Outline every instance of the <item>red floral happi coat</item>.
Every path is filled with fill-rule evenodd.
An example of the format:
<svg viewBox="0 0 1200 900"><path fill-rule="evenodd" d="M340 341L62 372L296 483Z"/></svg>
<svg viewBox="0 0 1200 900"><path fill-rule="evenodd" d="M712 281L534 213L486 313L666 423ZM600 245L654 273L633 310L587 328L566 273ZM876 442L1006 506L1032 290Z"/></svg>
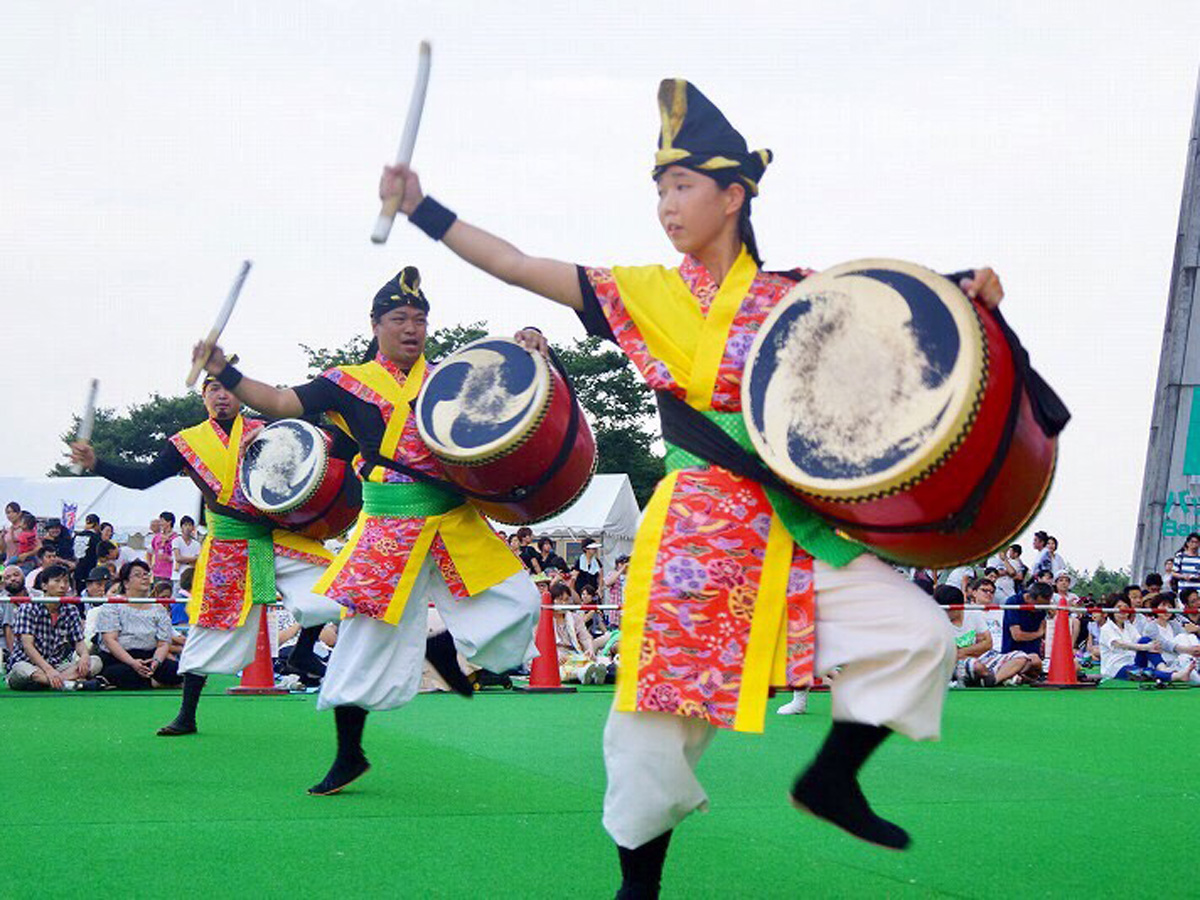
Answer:
<svg viewBox="0 0 1200 900"><path fill-rule="evenodd" d="M661 482L644 518L642 529L661 527L656 546L640 532L626 590L626 625L638 577L650 580L641 634L622 635L622 685L618 687L617 708L664 712L702 718L718 727L762 731L767 685L758 680L749 699L742 694L748 648L773 513L761 486L717 466L684 468ZM725 342L711 399L713 411L740 412L741 377L753 339L770 311L796 283L791 279L758 271L735 314ZM807 685L812 676L814 621L811 556L791 543L791 563L786 578L786 610L774 656L784 664L772 666L772 685ZM618 282L610 269L586 268L587 277L616 340L652 389L669 391L686 400L686 387L677 383L664 361L657 358L626 307ZM702 264L688 255L677 271L706 316L719 288ZM649 546L653 563L635 558ZM635 652L636 668L626 657ZM630 683L629 672L635 672L636 686Z"/></svg>

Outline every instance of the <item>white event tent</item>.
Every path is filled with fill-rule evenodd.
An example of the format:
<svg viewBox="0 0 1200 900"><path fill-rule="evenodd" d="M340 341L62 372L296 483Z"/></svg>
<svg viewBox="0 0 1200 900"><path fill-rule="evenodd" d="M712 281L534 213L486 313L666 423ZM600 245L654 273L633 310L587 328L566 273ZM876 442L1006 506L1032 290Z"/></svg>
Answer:
<svg viewBox="0 0 1200 900"><path fill-rule="evenodd" d="M530 526L537 537L548 536L558 542L578 542L585 538L599 539L601 543L601 558L606 569L610 572L617 556L630 554L640 515L639 508L628 475L622 474L596 474L577 501L552 518ZM515 530L513 526L496 523L496 528L510 533Z"/></svg>

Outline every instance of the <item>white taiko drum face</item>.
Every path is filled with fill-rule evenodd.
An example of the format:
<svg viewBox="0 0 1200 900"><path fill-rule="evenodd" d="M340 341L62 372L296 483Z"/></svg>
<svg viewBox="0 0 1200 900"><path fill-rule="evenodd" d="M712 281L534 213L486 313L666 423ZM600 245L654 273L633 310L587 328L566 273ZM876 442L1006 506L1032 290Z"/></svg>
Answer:
<svg viewBox="0 0 1200 900"><path fill-rule="evenodd" d="M982 326L968 300L953 283L921 266L897 260L869 259L843 264L801 281L767 317L751 349L742 385L743 413L753 444L769 468L803 492L832 499L859 499L896 489L932 468L955 446L969 424L985 380Z"/></svg>
<svg viewBox="0 0 1200 900"><path fill-rule="evenodd" d="M328 457L324 439L316 427L302 420L286 419L267 425L247 448L241 466L239 477L243 493L256 508L269 513L289 512L304 503L318 487L327 467Z"/></svg>
<svg viewBox="0 0 1200 900"><path fill-rule="evenodd" d="M540 354L528 351L515 342L504 338L489 337L467 344L441 362L423 387L416 404L417 425L423 440L437 456L449 462L466 464L486 461L521 441L538 424L547 404L551 385L547 364Z"/></svg>

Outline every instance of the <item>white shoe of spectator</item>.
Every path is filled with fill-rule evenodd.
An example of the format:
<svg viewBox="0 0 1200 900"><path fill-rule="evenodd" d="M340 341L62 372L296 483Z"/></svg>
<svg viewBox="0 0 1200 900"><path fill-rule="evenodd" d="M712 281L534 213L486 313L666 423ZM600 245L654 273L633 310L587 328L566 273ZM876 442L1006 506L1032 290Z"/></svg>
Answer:
<svg viewBox="0 0 1200 900"><path fill-rule="evenodd" d="M778 709L776 714L785 715L801 715L807 713L807 707L808 695L807 691L794 691L792 700Z"/></svg>

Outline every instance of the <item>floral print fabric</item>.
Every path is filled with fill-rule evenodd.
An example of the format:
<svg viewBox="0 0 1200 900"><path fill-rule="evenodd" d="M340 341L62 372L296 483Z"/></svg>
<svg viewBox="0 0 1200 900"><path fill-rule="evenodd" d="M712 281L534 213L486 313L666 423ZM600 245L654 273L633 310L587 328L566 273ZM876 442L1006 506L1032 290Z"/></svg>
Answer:
<svg viewBox="0 0 1200 900"><path fill-rule="evenodd" d="M703 718L716 727L733 728L745 669L745 662L773 511L760 485L720 468L709 466L681 470L676 478L654 564L639 655L636 709ZM741 377L751 343L769 312L795 283L795 279L759 272L734 318L720 364L711 407L722 412L740 412ZM811 557L793 543L785 616L775 653L784 665L773 667L775 686L800 686L811 682L815 615ZM602 310L618 343L651 387L686 397L686 389L675 382L664 364L655 358L625 307L610 269L584 269ZM678 271L706 314L718 287L698 261L688 256Z"/></svg>

